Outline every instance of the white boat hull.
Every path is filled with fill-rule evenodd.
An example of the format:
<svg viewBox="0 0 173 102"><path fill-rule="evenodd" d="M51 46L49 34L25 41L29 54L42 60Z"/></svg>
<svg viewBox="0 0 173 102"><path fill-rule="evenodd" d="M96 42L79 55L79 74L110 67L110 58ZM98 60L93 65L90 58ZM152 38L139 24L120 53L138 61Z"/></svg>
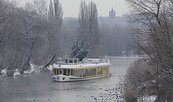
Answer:
<svg viewBox="0 0 173 102"><path fill-rule="evenodd" d="M65 82L78 81L83 81L95 79L100 78L107 77L111 76L111 74L108 74L104 75L100 75L89 77L77 77L73 76L59 75L55 75L52 77L53 81L60 82Z"/></svg>

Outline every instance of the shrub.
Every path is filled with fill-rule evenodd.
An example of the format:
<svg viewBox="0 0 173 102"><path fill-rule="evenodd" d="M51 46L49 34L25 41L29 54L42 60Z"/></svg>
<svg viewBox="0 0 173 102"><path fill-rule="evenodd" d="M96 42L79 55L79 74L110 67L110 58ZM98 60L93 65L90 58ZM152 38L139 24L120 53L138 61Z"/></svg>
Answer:
<svg viewBox="0 0 173 102"><path fill-rule="evenodd" d="M135 102L137 100L136 93L135 93L132 85L128 84L125 86L124 93L125 101L128 102Z"/></svg>
<svg viewBox="0 0 173 102"><path fill-rule="evenodd" d="M125 90L124 94L126 102L135 102L138 97L145 96L149 96L155 94L156 84L156 79L155 81L156 76L155 75L156 71L155 71L153 66L150 60L143 58L144 59L139 59L132 64L134 65L131 65L127 71L127 73L125 77L125 81L126 87L125 85Z"/></svg>

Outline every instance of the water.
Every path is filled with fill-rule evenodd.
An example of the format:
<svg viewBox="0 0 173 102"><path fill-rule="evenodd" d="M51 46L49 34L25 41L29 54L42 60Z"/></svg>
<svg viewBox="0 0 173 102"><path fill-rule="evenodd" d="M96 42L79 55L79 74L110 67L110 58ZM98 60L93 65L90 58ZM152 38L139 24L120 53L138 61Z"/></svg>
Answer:
<svg viewBox="0 0 173 102"><path fill-rule="evenodd" d="M111 65L112 63L111 70L112 75L113 76L104 78L86 81L76 82L65 82L61 83L57 82L52 82L51 77L51 73L42 72L42 73L23 76L19 76L14 78L0 78L0 102L105 102L116 102L118 98L120 101L122 98L119 94L122 90L119 84L122 80L122 79L128 68L136 59L137 58L111 58Z"/></svg>

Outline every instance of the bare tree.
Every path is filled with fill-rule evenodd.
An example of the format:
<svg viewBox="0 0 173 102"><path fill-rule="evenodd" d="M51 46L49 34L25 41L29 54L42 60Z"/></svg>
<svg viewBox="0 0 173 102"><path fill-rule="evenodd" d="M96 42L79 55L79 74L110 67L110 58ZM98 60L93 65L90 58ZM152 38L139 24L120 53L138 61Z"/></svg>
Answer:
<svg viewBox="0 0 173 102"><path fill-rule="evenodd" d="M81 59L85 57L88 53L89 52L95 47L95 45L99 43L99 34L98 27L97 12L97 8L95 3L93 2L91 2L87 5L85 1L81 1L80 9L78 17L79 25L78 33L77 38L77 40L73 48L73 53L72 57L81 57Z"/></svg>
<svg viewBox="0 0 173 102"><path fill-rule="evenodd" d="M3 68L1 69L7 69L8 71L8 75L11 76L12 76L15 69L19 69L19 70L21 74L26 70L30 68L30 64L31 60L34 60L40 53L37 52L41 51L39 52L44 52L40 49L43 49L43 45L45 45L47 44L43 44L45 39L44 32L46 32L45 26L46 20L42 18L40 18L40 15L35 12L31 11L27 11L21 8L18 8L14 5L6 1L2 0L1 0L0 5L2 2L2 8L0 25L1 30L0 39L1 44L0 45L2 52L0 52L0 56L2 56L3 64ZM45 46L44 47L45 50Z"/></svg>
<svg viewBox="0 0 173 102"><path fill-rule="evenodd" d="M50 44L49 51L49 52L52 56L51 60L47 61L49 62L44 66L48 66L48 65L55 62L58 56L62 56L60 54L60 40L61 28L63 20L63 12L61 4L59 1L60 0L50 0L49 8L48 13L49 28L50 28L48 33L49 35L48 34Z"/></svg>
<svg viewBox="0 0 173 102"><path fill-rule="evenodd" d="M100 37L98 23L98 16L97 11L98 13L97 8L97 7L95 3L94 2L90 2L88 5L89 13L89 34L91 38L90 37L91 46L92 46L94 47L90 49L92 49L91 51L91 55L89 52L90 56L95 57L99 57L101 53L99 53L99 50L101 50L100 47Z"/></svg>
<svg viewBox="0 0 173 102"><path fill-rule="evenodd" d="M27 2L25 5L25 9L28 11L33 12L37 12L35 13L41 16L41 17L45 17L43 16L47 14L47 4L46 0L35 0L32 2Z"/></svg>
<svg viewBox="0 0 173 102"><path fill-rule="evenodd" d="M121 25L117 24L118 21L116 20L114 25L112 25L108 22L104 23L105 22L101 22L99 25L100 39L100 44L101 44L103 48L102 50L104 55L113 56L129 56L134 54L134 49L132 49L133 43L133 36L130 32L130 27L127 25Z"/></svg>
<svg viewBox="0 0 173 102"><path fill-rule="evenodd" d="M136 32L134 32L136 39L136 44L138 49L142 51L146 54L153 64L153 68L157 73L154 74L154 79L156 82L156 86L155 88L156 90L154 94L157 96L157 100L160 101L166 101L170 102L172 99L173 91L172 84L173 80L169 80L173 75L173 69L172 71L173 65L173 61L172 63L173 57L173 50L172 43L173 45L172 38L172 18L169 11L171 7L167 5L171 3L170 2L169 0L162 1L164 0L127 0L127 1L132 7L133 12L132 10L131 22L134 26L133 30ZM163 93L165 94L163 96L162 92Z"/></svg>

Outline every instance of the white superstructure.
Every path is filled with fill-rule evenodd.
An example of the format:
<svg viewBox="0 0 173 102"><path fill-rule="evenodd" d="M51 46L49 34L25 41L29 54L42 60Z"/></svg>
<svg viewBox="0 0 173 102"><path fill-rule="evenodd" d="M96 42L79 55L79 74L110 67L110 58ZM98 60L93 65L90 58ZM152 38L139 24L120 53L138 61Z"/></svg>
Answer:
<svg viewBox="0 0 173 102"><path fill-rule="evenodd" d="M98 78L108 76L110 76L110 63L109 59L100 59L86 58L82 60L84 61L79 62L79 60L75 58L74 59L68 58L70 59L65 59L65 61L59 61L53 65L53 80L56 81L73 81L86 80Z"/></svg>

